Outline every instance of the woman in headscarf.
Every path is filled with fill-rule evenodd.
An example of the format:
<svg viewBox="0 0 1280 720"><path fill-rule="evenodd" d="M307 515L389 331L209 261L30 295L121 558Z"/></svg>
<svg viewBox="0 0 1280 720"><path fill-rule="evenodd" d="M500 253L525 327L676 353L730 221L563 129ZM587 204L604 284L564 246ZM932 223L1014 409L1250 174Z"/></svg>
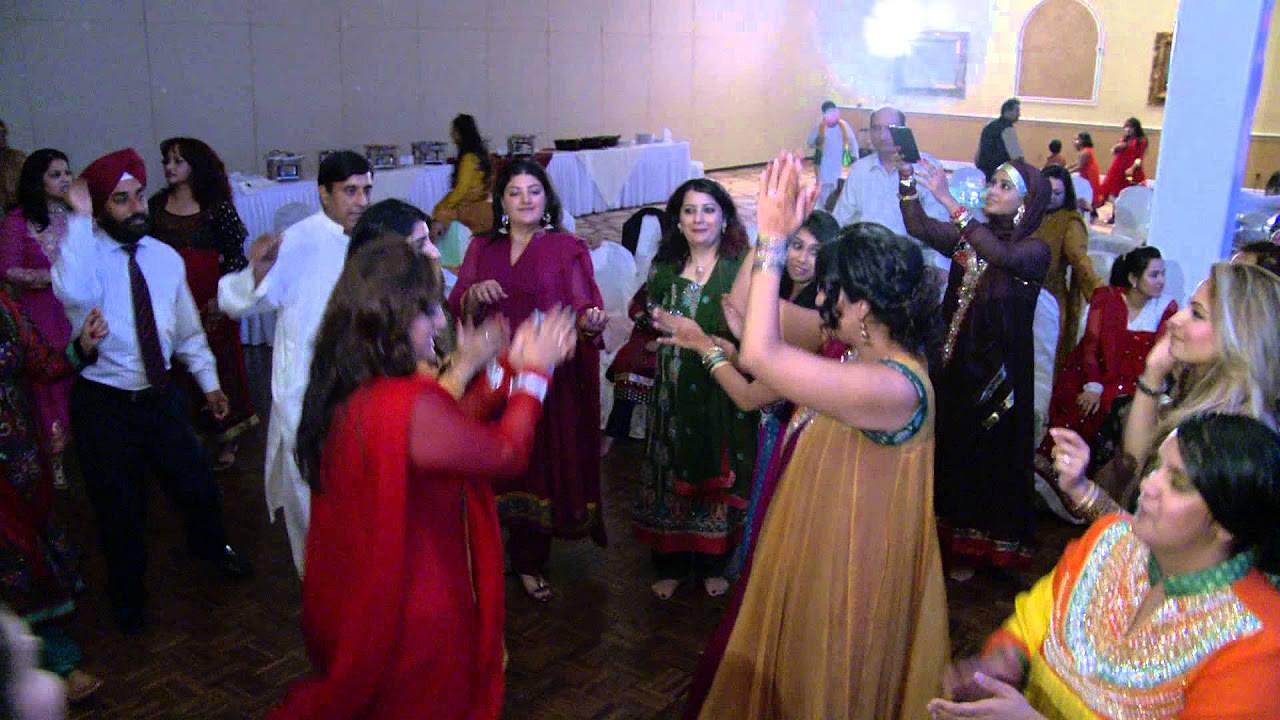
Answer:
<svg viewBox="0 0 1280 720"><path fill-rule="evenodd" d="M1049 184L1038 170L1019 160L999 166L990 182L983 210L988 221L980 222L950 194L946 172L925 162L921 182L951 214L951 223L928 218L920 204L911 165L900 164L900 199L906 231L952 259L942 315L948 327L942 346L931 360L931 377L938 396L937 441L935 460L936 507L940 522L940 539L954 579L968 579L974 566L991 565L1014 569L1024 568L1032 557L1027 546L1034 520L1032 472L1034 444L1032 324L1038 295L1052 259L1048 244L1032 236L1041 222L1050 199Z"/></svg>

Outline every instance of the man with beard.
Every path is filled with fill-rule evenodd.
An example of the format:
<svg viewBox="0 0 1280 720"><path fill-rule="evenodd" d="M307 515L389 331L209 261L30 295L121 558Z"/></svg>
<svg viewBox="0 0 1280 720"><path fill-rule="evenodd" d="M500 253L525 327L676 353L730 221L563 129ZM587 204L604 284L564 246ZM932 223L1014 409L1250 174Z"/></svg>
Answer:
<svg viewBox="0 0 1280 720"><path fill-rule="evenodd" d="M243 270L221 277L217 297L221 311L236 319L252 312L274 310L277 314L273 344L271 395L272 401L267 441L264 477L268 510L273 520L277 510L283 510L295 567L300 577L303 573L310 514L310 491L302 477L295 458L295 440L312 361L312 346L327 304L346 260L350 231L369 204L372 191L372 170L366 158L349 150L328 154L320 165L317 180L322 210L275 235L264 235L253 242L249 250L250 265Z"/></svg>
<svg viewBox="0 0 1280 720"><path fill-rule="evenodd" d="M100 308L113 331L99 347L99 362L84 369L72 388L69 417L89 495L96 517L108 572L108 595L116 627L129 634L143 627L146 593L143 583L145 564L146 471L153 472L183 515L188 549L196 556L216 564L229 577L250 575L252 567L228 545L222 518L220 493L167 370L171 356L186 366L205 392L210 413L219 418L229 410L187 281L183 261L174 249L148 236L145 164L132 148L101 157L86 167L68 196L74 214L51 273L54 291L77 327L93 308ZM100 232L94 230L91 219L96 218Z"/></svg>

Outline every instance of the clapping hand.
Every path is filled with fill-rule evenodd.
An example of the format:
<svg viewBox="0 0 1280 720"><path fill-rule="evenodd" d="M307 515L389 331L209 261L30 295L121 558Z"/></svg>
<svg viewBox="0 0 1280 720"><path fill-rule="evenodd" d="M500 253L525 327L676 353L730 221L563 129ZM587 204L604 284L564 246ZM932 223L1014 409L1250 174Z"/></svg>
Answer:
<svg viewBox="0 0 1280 720"><path fill-rule="evenodd" d="M1077 501L1084 493L1087 487L1088 480L1085 474L1091 458L1091 451L1089 446L1077 432L1064 428L1050 428L1049 432L1054 442L1052 453L1057 485L1064 494Z"/></svg>
<svg viewBox="0 0 1280 720"><path fill-rule="evenodd" d="M799 229L816 203L819 188L815 186L802 187L800 181L802 162L796 154L784 150L761 173L757 199L757 224L759 237L786 238Z"/></svg>
<svg viewBox="0 0 1280 720"><path fill-rule="evenodd" d="M536 313L524 321L517 329L508 354L508 359L515 370L528 369L538 371L550 375L556 366L572 355L576 347L575 314L570 308L558 307L545 315Z"/></svg>
<svg viewBox="0 0 1280 720"><path fill-rule="evenodd" d="M654 309L652 313L654 321L654 328L666 335L657 340L660 344L677 346L700 354L709 351L714 344L712 340L694 320L659 309Z"/></svg>
<svg viewBox="0 0 1280 720"><path fill-rule="evenodd" d="M82 216L91 217L93 212L91 195L90 195L86 181L82 179L78 179L72 183L67 195L67 201L74 214Z"/></svg>
<svg viewBox="0 0 1280 720"><path fill-rule="evenodd" d="M602 332L608 323L609 317L606 311L597 307L589 307L580 314L578 321L578 326L581 331L589 335L596 335Z"/></svg>
<svg viewBox="0 0 1280 720"><path fill-rule="evenodd" d="M458 323L457 334L457 347L452 356L453 364L462 366L468 373L468 377L478 369L486 364L504 350L510 342L511 332L509 324L505 317L499 314L495 314L488 317L477 326L465 321Z"/></svg>

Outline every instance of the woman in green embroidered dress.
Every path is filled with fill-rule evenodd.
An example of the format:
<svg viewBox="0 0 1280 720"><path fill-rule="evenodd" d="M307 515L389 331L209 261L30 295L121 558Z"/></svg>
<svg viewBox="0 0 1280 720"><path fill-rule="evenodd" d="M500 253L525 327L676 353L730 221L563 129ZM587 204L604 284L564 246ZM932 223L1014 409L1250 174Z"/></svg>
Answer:
<svg viewBox="0 0 1280 720"><path fill-rule="evenodd" d="M740 412L708 372L717 357L700 358L696 353L668 345L660 349L653 404L650 415L649 454L653 470L643 483L635 507L634 531L639 540L652 548L652 557L659 579L651 587L658 599L668 599L691 572L702 579L707 594L718 597L729 588L721 573L743 527L756 451L757 413ZM714 180L695 178L678 187L665 208L671 223L655 257L646 288L650 303L668 312L692 318L709 335L729 336L719 299L730 290L747 247L748 239L730 195Z"/></svg>

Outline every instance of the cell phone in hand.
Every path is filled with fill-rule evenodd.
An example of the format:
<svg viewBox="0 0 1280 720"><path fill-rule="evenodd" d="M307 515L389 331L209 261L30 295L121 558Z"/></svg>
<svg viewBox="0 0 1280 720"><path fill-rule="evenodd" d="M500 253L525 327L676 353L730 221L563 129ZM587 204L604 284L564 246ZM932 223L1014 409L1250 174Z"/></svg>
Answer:
<svg viewBox="0 0 1280 720"><path fill-rule="evenodd" d="M904 162L915 164L920 161L921 156L912 131L909 127L895 125L889 127L890 134L894 145L898 147L900 156Z"/></svg>

